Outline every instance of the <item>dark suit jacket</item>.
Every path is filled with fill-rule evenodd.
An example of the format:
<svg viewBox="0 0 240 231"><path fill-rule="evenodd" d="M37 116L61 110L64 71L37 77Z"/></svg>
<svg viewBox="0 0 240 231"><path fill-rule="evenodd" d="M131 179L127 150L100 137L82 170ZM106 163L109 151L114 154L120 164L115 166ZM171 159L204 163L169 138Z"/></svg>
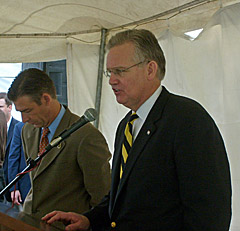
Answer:
<svg viewBox="0 0 240 231"><path fill-rule="evenodd" d="M13 135L14 128L17 123L19 123L20 122L12 117L12 120L9 127L7 135L7 140L5 156L3 167L4 169L4 175L6 186L9 182L8 175L8 159L10 148L11 143ZM11 201L11 196L9 190L5 195L7 200L10 201Z"/></svg>
<svg viewBox="0 0 240 231"><path fill-rule="evenodd" d="M134 143L128 158L123 176L120 183L119 178L121 155L121 148L125 126L130 116L130 112L120 123L116 135L112 174L112 182L110 194L103 200L101 204L91 211L85 214L89 218L94 230L99 230L104 225L109 231L111 222L115 222L116 226L113 230L130 231L134 230L141 231L210 231L228 231L231 218L231 189L229 165L223 141L218 129L210 116L199 104L192 100L171 94L163 87L162 92L151 110Z"/></svg>
<svg viewBox="0 0 240 231"><path fill-rule="evenodd" d="M26 162L23 150L21 135L21 131L24 124L23 122L19 122L19 123L15 125L14 132L10 148L10 150L8 158L8 177L10 183L16 176L19 173L26 167ZM20 191L22 200L24 202L26 196L31 186L29 175L27 172L16 184L16 189ZM14 189L14 185L10 190L11 191L15 190Z"/></svg>

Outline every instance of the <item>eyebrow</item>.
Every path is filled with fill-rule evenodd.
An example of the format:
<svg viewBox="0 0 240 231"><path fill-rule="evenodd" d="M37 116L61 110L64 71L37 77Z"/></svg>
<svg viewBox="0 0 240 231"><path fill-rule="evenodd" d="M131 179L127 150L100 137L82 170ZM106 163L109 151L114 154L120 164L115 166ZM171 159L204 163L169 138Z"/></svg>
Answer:
<svg viewBox="0 0 240 231"><path fill-rule="evenodd" d="M123 66L116 66L118 67L107 68L107 70L116 69L127 68Z"/></svg>
<svg viewBox="0 0 240 231"><path fill-rule="evenodd" d="M31 111L33 109L28 108L21 110L16 110L22 113L27 111Z"/></svg>

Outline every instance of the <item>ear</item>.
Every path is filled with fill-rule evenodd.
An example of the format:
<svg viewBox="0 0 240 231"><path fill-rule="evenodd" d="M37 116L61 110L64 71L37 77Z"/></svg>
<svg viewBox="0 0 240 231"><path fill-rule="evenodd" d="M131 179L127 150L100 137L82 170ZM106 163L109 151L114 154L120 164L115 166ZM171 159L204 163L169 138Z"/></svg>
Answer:
<svg viewBox="0 0 240 231"><path fill-rule="evenodd" d="M156 78L157 74L158 66L156 62L154 61L150 61L147 65L147 76L148 80L152 80Z"/></svg>
<svg viewBox="0 0 240 231"><path fill-rule="evenodd" d="M49 105L49 103L50 103L52 99L50 95L47 93L43 93L42 97L41 98L42 104Z"/></svg>
<svg viewBox="0 0 240 231"><path fill-rule="evenodd" d="M12 105L9 105L8 107L11 112L12 109Z"/></svg>

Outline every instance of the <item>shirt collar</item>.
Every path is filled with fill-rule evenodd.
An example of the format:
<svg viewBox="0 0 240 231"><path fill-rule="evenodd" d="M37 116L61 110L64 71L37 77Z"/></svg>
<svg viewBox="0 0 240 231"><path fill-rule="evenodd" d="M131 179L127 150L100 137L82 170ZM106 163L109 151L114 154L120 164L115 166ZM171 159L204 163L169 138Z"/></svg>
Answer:
<svg viewBox="0 0 240 231"><path fill-rule="evenodd" d="M161 84L154 93L142 104L136 112L140 119L141 118L144 122L147 117L150 111L157 99L161 93L162 89L162 88Z"/></svg>
<svg viewBox="0 0 240 231"><path fill-rule="evenodd" d="M9 121L7 123L7 131L8 131L13 117L12 116L11 114Z"/></svg>
<svg viewBox="0 0 240 231"><path fill-rule="evenodd" d="M51 141L56 130L66 110L63 106L64 105L61 105L61 109L59 113L55 119L50 125L49 127L48 125L49 130L49 134L48 137L49 141Z"/></svg>

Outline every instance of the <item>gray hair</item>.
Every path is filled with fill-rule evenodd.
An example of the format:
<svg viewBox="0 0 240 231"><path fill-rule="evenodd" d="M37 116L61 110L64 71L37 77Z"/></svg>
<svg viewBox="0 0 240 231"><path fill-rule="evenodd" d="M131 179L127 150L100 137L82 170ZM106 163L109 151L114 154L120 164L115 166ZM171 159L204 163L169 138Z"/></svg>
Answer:
<svg viewBox="0 0 240 231"><path fill-rule="evenodd" d="M123 45L124 43L131 42L135 45L135 57L136 61L144 61L142 60L150 61L154 60L158 65L159 69L158 67L157 75L160 80L164 79L166 62L164 55L164 54L156 38L153 34L153 33L147 30L142 29L140 30L134 29L132 30L128 30L121 32L118 33L112 37L109 41L107 45L107 49L109 49L109 50L114 47L119 45Z"/></svg>

